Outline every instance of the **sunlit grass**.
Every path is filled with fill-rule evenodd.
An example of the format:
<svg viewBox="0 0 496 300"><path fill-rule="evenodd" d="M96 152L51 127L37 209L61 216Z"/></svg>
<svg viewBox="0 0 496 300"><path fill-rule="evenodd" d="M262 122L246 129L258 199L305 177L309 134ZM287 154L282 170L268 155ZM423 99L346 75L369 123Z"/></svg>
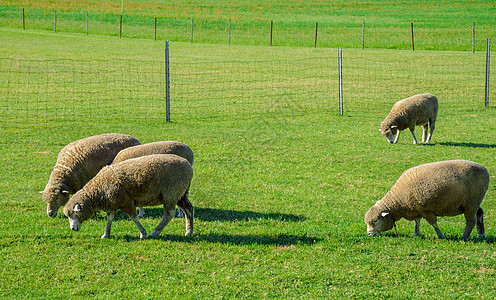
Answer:
<svg viewBox="0 0 496 300"><path fill-rule="evenodd" d="M0 64L0 107L3 116L0 120L0 249L1 259L0 295L5 297L86 298L241 298L416 298L495 297L491 282L495 274L495 190L492 184L482 205L485 211L487 240L462 242L463 217L441 218L438 224L448 238L440 241L431 227L423 221L420 238L413 238L413 222L398 221L398 236L393 230L378 238L368 238L363 220L364 212L385 194L405 169L426 162L450 159L470 159L484 164L493 175L496 171L494 134L496 123L493 104L487 108L483 105L484 55L479 53L345 49L344 54L345 116L337 114L337 50L306 47L261 47L171 42L172 123L162 121L161 92L164 43L150 40L104 37L30 30L1 29L0 57L23 62L22 67ZM184 237L184 219L173 219L159 239L140 241L135 224L121 213L113 225L111 240L100 240L105 222L102 216L85 222L80 232L71 232L66 217L48 218L39 191L44 188L61 147L74 140L105 132L129 133L145 143L161 140L178 140L187 143L195 152L194 177L190 197L196 209L194 237ZM431 144L412 146L410 133L403 133L398 144L390 146L377 130L394 101L421 90L433 92L440 100L439 120ZM148 216L141 220L149 232L158 222L162 212L159 207L147 209ZM158 86L149 91L142 81L147 78ZM151 95L153 106L135 96ZM22 75L16 77L6 71L13 68ZM16 96L18 107L6 105Z"/></svg>
<svg viewBox="0 0 496 300"><path fill-rule="evenodd" d="M229 44L229 20L231 20L231 44L244 45L270 45L270 22L274 20L273 37L273 46L292 46L313 47L315 43L315 23L319 23L317 47L369 48L413 49L410 23L414 22L415 50L439 50L472 51L472 23L476 22L475 51L485 51L486 39L494 36L493 16L495 9L490 2L448 1L409 1L400 3L388 1L336 1L328 2L303 0L276 2L272 0L254 1L245 0L234 3L230 1L145 1L124 1L122 36L155 39L155 18L157 18L156 39L187 42L191 41L191 25L193 20L193 43ZM21 1L1 0L0 5L0 26L22 28L22 8L26 11L26 29L54 30L54 12L57 11L57 31L86 33L86 14L88 14L88 34L120 36L121 1L53 1L31 0ZM362 45L363 24L365 20L365 37Z"/></svg>

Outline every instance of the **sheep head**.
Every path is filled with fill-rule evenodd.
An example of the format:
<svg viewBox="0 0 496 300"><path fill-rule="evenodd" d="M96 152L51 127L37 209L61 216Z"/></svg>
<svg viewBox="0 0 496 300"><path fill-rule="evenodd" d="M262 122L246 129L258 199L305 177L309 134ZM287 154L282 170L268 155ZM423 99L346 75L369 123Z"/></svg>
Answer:
<svg viewBox="0 0 496 300"><path fill-rule="evenodd" d="M390 125L382 124L380 130L383 136L387 139L389 143L394 143L395 137L397 133L398 130L396 125Z"/></svg>
<svg viewBox="0 0 496 300"><path fill-rule="evenodd" d="M379 236L381 232L391 230L394 226L394 220L389 211L379 208L376 204L365 214L365 222L367 225L367 232L369 236Z"/></svg>
<svg viewBox="0 0 496 300"><path fill-rule="evenodd" d="M64 208L64 214L68 217L70 225L70 228L75 231L78 231L81 227L83 222L88 219L88 215L92 216L91 215L92 212L83 204L79 203L73 203L72 200L70 204L69 202Z"/></svg>
<svg viewBox="0 0 496 300"><path fill-rule="evenodd" d="M47 215L50 217L56 217L59 207L64 205L68 202L70 193L68 190L57 187L51 187L47 186L44 191L40 192L43 196L43 201L47 202Z"/></svg>

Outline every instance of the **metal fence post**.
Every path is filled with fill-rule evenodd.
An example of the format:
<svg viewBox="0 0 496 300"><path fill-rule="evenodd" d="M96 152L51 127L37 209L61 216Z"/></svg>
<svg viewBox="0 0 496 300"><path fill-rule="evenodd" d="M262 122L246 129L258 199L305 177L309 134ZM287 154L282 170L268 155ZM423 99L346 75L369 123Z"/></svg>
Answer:
<svg viewBox="0 0 496 300"><path fill-rule="evenodd" d="M362 32L362 50L364 49L365 35L365 20L363 21Z"/></svg>
<svg viewBox="0 0 496 300"><path fill-rule="evenodd" d="M486 75L485 94L485 106L488 107L489 105L489 84L490 66L490 40L488 37L487 41L487 45L486 64Z"/></svg>
<svg viewBox="0 0 496 300"><path fill-rule="evenodd" d="M411 24L411 32L412 46L412 50L413 52L415 48L414 45L415 45L414 40L414 26L412 21Z"/></svg>
<svg viewBox="0 0 496 300"><path fill-rule="evenodd" d="M165 63L166 83L166 122L170 122L170 77L169 58L169 41L166 41L165 52Z"/></svg>
<svg viewBox="0 0 496 300"><path fill-rule="evenodd" d="M343 114L343 99L342 80L342 49L343 48L339 47L338 55L338 59L339 77L339 112L342 117Z"/></svg>
<svg viewBox="0 0 496 300"><path fill-rule="evenodd" d="M472 46L473 50L473 53L475 53L475 22L473 22L473 33L472 31L473 35L472 44L473 48Z"/></svg>
<svg viewBox="0 0 496 300"><path fill-rule="evenodd" d="M273 34L273 22L271 19L270 34L270 41L269 45L272 46Z"/></svg>
<svg viewBox="0 0 496 300"><path fill-rule="evenodd" d="M318 22L316 22L315 31L315 39L314 48L318 47L317 46L318 32Z"/></svg>

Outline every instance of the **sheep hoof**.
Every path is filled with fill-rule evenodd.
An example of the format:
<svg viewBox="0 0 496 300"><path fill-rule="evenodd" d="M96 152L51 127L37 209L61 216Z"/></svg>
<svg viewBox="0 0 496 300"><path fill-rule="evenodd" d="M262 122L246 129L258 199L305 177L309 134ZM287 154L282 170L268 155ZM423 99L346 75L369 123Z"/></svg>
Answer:
<svg viewBox="0 0 496 300"><path fill-rule="evenodd" d="M158 233L154 231L155 232L152 232L149 236L149 238L153 238L159 235L161 233Z"/></svg>
<svg viewBox="0 0 496 300"><path fill-rule="evenodd" d="M187 232L186 230L185 236L190 236L194 233L193 232L192 230L188 230Z"/></svg>
<svg viewBox="0 0 496 300"><path fill-rule="evenodd" d="M110 235L104 234L101 236L101 239L110 238Z"/></svg>
<svg viewBox="0 0 496 300"><path fill-rule="evenodd" d="M146 239L147 237L146 233L144 234L140 234L139 238L140 236L140 239Z"/></svg>

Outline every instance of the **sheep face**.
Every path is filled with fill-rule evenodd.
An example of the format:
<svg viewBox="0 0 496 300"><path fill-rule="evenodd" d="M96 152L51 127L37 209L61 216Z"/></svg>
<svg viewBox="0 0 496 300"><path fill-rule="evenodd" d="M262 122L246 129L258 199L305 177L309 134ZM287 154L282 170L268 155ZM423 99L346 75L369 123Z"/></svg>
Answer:
<svg viewBox="0 0 496 300"><path fill-rule="evenodd" d="M65 190L61 190L58 188L49 188L47 187L44 191L40 192L43 194L43 199L47 204L47 215L50 217L55 217L57 214L59 208L67 203L69 199L69 191Z"/></svg>
<svg viewBox="0 0 496 300"><path fill-rule="evenodd" d="M81 205L82 204L75 204L73 208L68 208L67 205L64 209L64 214L68 217L70 225L70 228L74 231L78 231L81 227L83 221L82 214L83 209Z"/></svg>
<svg viewBox="0 0 496 300"><path fill-rule="evenodd" d="M373 206L367 213L365 216L365 222L367 225L367 232L369 236L379 236L381 232L391 230L394 226L394 219L388 211L379 210L376 206Z"/></svg>
<svg viewBox="0 0 496 300"><path fill-rule="evenodd" d="M392 126L383 125L380 130L383 136L387 139L389 143L394 143L396 134L397 134L397 126L392 125Z"/></svg>

